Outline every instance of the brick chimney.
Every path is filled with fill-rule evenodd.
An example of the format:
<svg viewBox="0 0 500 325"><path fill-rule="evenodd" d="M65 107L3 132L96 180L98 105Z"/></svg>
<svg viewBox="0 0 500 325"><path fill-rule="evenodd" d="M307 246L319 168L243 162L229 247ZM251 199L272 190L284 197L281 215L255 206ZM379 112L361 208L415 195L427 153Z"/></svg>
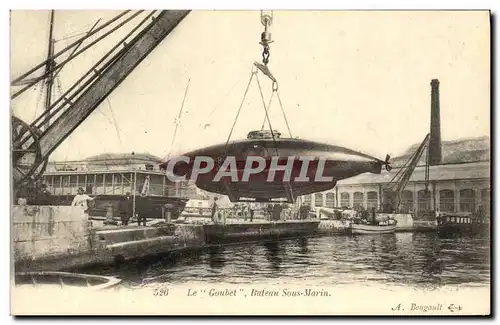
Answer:
<svg viewBox="0 0 500 325"><path fill-rule="evenodd" d="M440 117L439 83L438 79L433 79L431 82L431 118L430 131L429 154L429 166L438 165L442 163L441 140Z"/></svg>

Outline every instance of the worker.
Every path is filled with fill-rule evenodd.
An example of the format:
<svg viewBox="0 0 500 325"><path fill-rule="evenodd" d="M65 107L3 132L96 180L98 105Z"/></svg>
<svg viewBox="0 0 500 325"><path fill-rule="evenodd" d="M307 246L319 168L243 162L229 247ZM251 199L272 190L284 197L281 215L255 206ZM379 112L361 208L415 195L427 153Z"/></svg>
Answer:
<svg viewBox="0 0 500 325"><path fill-rule="evenodd" d="M128 223L133 213L133 201L131 197L130 192L127 192L126 195L125 200L121 202L121 217L122 225L128 225Z"/></svg>
<svg viewBox="0 0 500 325"><path fill-rule="evenodd" d="M376 224L376 208L374 207L372 207L372 224Z"/></svg>
<svg viewBox="0 0 500 325"><path fill-rule="evenodd" d="M242 208L242 210L244 221L247 221L248 215L248 209L246 205L243 205Z"/></svg>
<svg viewBox="0 0 500 325"><path fill-rule="evenodd" d="M18 189L16 193L17 203L19 205L27 205L28 203L29 192L27 188L28 187L23 186Z"/></svg>
<svg viewBox="0 0 500 325"><path fill-rule="evenodd" d="M254 212L255 212L253 208L254 207L250 207L249 211L250 215L250 222L253 222Z"/></svg>
<svg viewBox="0 0 500 325"><path fill-rule="evenodd" d="M217 214L218 210L218 206L216 202L217 202L217 197L214 197L214 201L212 205L211 206L211 218L214 223L216 223Z"/></svg>
<svg viewBox="0 0 500 325"><path fill-rule="evenodd" d="M146 226L146 216L148 209L148 199L146 193L141 193L141 195L140 196L136 198L136 210L137 220L138 226L140 226L142 221L143 226Z"/></svg>
<svg viewBox="0 0 500 325"><path fill-rule="evenodd" d="M37 189L35 196L35 205L52 205L52 196L50 192L48 191L47 186L46 184L41 184Z"/></svg>
<svg viewBox="0 0 500 325"><path fill-rule="evenodd" d="M78 188L78 193L74 198L71 205L74 206L81 206L84 211L85 216L88 217L89 207L89 202L94 200L94 198L92 198L86 194L85 193L82 187Z"/></svg>

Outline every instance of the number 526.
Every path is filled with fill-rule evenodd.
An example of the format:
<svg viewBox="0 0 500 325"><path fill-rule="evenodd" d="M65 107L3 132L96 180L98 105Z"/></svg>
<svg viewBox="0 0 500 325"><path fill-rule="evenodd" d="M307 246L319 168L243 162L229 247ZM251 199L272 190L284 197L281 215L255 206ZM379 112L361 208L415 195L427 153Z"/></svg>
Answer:
<svg viewBox="0 0 500 325"><path fill-rule="evenodd" d="M168 296L169 294L169 289L164 287L158 287L160 288L155 288L154 292L154 296Z"/></svg>

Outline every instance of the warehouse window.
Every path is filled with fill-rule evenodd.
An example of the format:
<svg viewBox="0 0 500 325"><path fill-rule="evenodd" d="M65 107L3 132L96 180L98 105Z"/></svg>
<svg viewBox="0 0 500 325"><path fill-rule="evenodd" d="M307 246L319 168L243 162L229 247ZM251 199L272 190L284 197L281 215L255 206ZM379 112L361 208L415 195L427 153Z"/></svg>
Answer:
<svg viewBox="0 0 500 325"><path fill-rule="evenodd" d="M316 193L315 196L315 207L322 207L323 205L323 194L321 193Z"/></svg>
<svg viewBox="0 0 500 325"><path fill-rule="evenodd" d="M345 192L342 192L341 195L341 201L340 203L342 208L350 207L350 197L349 193Z"/></svg>
<svg viewBox="0 0 500 325"><path fill-rule="evenodd" d="M364 197L363 193L359 192L355 192L353 195L353 208L356 210L360 210L364 209Z"/></svg>
<svg viewBox="0 0 500 325"><path fill-rule="evenodd" d="M311 205L311 195L307 195L303 196L303 203L306 205Z"/></svg>
<svg viewBox="0 0 500 325"><path fill-rule="evenodd" d="M488 188L481 190L481 213L483 213L485 217L489 217L490 215L490 189Z"/></svg>
<svg viewBox="0 0 500 325"><path fill-rule="evenodd" d="M367 193L367 207L370 211L373 208L378 209L378 193L374 191L371 191Z"/></svg>
<svg viewBox="0 0 500 325"><path fill-rule="evenodd" d="M414 200L413 196L413 192L408 190L406 190L401 193L401 198L400 211L403 213L408 213L412 212L414 208L413 204Z"/></svg>
<svg viewBox="0 0 500 325"><path fill-rule="evenodd" d="M454 207L454 192L451 190L442 190L439 192L440 204L440 208L439 208L441 212L454 212L455 208Z"/></svg>
<svg viewBox="0 0 500 325"><path fill-rule="evenodd" d="M431 210L431 195L430 191L422 190L421 190L417 192L418 198L418 211L421 212L430 212Z"/></svg>
<svg viewBox="0 0 500 325"><path fill-rule="evenodd" d="M335 194L333 193L327 193L326 196L326 202L325 206L328 208L334 208L335 206Z"/></svg>
<svg viewBox="0 0 500 325"><path fill-rule="evenodd" d="M475 199L474 190L470 189L462 189L464 190L460 190L460 211L463 212L474 212L475 210Z"/></svg>

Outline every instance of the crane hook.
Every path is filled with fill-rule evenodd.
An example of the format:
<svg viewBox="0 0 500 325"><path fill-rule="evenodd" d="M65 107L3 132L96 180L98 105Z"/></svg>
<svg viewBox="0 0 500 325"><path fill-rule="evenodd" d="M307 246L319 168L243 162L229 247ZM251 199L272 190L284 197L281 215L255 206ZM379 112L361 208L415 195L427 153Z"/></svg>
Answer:
<svg viewBox="0 0 500 325"><path fill-rule="evenodd" d="M262 31L261 38L260 44L263 46L263 54L262 52L263 61L264 65L267 65L269 61L270 53L270 49L269 44L273 42L271 39L271 34L268 30L268 28L272 25L273 19L273 11L267 11L261 10L261 22L265 29L263 33Z"/></svg>

